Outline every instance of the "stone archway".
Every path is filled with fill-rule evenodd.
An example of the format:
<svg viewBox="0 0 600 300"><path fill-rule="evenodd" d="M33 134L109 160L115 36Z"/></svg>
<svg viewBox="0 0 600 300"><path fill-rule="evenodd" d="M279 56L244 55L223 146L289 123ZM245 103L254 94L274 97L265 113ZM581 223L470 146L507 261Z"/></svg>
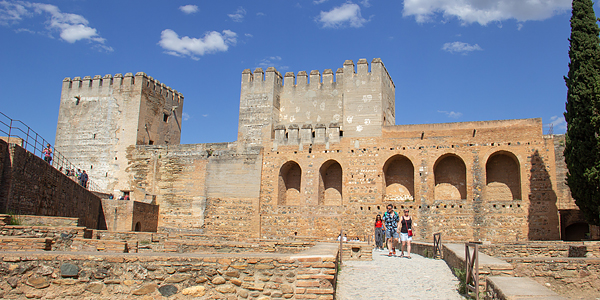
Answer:
<svg viewBox="0 0 600 300"><path fill-rule="evenodd" d="M411 161L407 157L400 155L395 155L388 159L384 165L383 169L384 177L384 189L385 193L384 200L388 201L410 201L414 200L414 194L415 190L414 185L414 167Z"/></svg>
<svg viewBox="0 0 600 300"><path fill-rule="evenodd" d="M486 189L484 195L486 200L521 200L521 180L519 162L515 155L506 151L500 151L491 155L488 159L486 165Z"/></svg>
<svg viewBox="0 0 600 300"><path fill-rule="evenodd" d="M341 166L337 161L333 160L329 160L324 163L321 167L319 173L319 205L323 205L336 206L342 205L342 170Z"/></svg>
<svg viewBox="0 0 600 300"><path fill-rule="evenodd" d="M279 173L278 184L278 205L301 205L301 197L300 193L301 187L301 182L302 172L300 166L296 162L292 161L287 161L281 168Z"/></svg>
<svg viewBox="0 0 600 300"><path fill-rule="evenodd" d="M434 166L435 187L434 192L434 200L461 200L467 198L466 177L466 166L463 160L459 156L452 154L447 154L440 157L436 162Z"/></svg>

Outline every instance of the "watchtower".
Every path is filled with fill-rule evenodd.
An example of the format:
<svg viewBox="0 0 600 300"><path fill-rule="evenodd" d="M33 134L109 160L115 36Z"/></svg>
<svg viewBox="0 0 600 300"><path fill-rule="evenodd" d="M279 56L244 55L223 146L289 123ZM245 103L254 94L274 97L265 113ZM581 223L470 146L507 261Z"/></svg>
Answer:
<svg viewBox="0 0 600 300"><path fill-rule="evenodd" d="M325 69L322 75L318 70L312 70L309 75L305 70L297 73L289 72L283 76L273 67L268 68L266 73L259 67L252 73L249 68L243 71L240 101L240 114L238 132L238 141L241 146L267 146L272 142L276 145L288 145L330 143L336 143L343 137L354 137L381 136L382 126L395 125L395 86L380 58L374 58L371 63L371 70L366 59L360 59L355 67L353 60L346 60L342 68L337 69L335 76L331 69Z"/></svg>
<svg viewBox="0 0 600 300"><path fill-rule="evenodd" d="M178 92L139 71L135 76L131 73L102 76L66 78L63 81L55 147L76 165L82 167L104 192L113 193L120 190L126 192L130 189L126 169L128 165L126 157L127 148L133 145L154 145L179 144L180 140L183 96Z"/></svg>

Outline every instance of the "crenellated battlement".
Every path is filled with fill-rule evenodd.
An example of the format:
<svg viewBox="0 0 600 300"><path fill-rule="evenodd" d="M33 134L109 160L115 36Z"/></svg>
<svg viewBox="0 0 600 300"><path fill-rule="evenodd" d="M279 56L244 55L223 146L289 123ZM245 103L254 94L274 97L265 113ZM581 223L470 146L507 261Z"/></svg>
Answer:
<svg viewBox="0 0 600 300"><path fill-rule="evenodd" d="M242 84L246 84L250 85L258 83L271 82L275 83L286 88L299 87L320 88L323 86L330 86L334 84L338 85L343 84L344 75L348 78L359 76L368 76L374 73L378 73L383 72L385 76L385 80L389 81L391 85L395 87L391 77L384 66L380 58L373 59L371 63L371 68L369 71L369 64L365 58L358 60L356 67L352 60L346 60L343 65L343 68L338 68L335 73L330 69L325 69L322 74L317 70L313 70L309 73L306 71L299 71L298 73L290 72L286 72L284 76L273 67L269 67L265 72L262 68L256 68L253 73L250 68L242 71ZM270 78L279 79L274 81L269 80Z"/></svg>
<svg viewBox="0 0 600 300"><path fill-rule="evenodd" d="M121 72L114 75L108 74L102 76L100 75L80 77L74 77L72 80L69 76L63 79L63 91L68 93L75 92L79 93L82 92L94 93L98 92L101 93L110 91L112 89L133 89L137 86L160 95L165 98L178 102L183 101L183 95L177 91L143 72L137 72L134 76L133 73L126 73L124 76Z"/></svg>
<svg viewBox="0 0 600 300"><path fill-rule="evenodd" d="M309 139L303 138L302 131L310 132L302 126L311 125L311 140L320 142L326 138L317 137L317 124L339 124L339 131L344 131L346 137L381 136L382 126L395 125L395 85L380 58L373 59L370 66L365 58L359 59L356 64L351 60L344 61L342 68L338 68L334 74L333 69L325 69L321 74L319 70L288 72L283 76L273 66L264 71L261 67L254 70L246 69L242 72L242 81L240 103L240 119L238 135L239 140L244 140L249 144L261 144L269 140L277 139L277 133L274 126L282 125L286 131L282 133L287 136L286 144ZM294 124L300 125L298 129L293 128Z"/></svg>
<svg viewBox="0 0 600 300"><path fill-rule="evenodd" d="M274 128L274 134L273 147L276 148L280 146L309 145L316 144L339 143L342 135L339 124L334 122L327 125L322 123L312 124L291 124L286 127L285 125L276 125Z"/></svg>

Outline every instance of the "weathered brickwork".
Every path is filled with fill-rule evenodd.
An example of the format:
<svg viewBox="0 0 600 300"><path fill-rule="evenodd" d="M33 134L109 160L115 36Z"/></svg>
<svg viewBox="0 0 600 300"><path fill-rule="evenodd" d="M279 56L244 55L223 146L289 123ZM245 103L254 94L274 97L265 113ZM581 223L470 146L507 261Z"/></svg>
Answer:
<svg viewBox="0 0 600 300"><path fill-rule="evenodd" d="M100 198L84 188L38 157L14 144L6 145L5 141L0 141L0 148L7 149L6 163L4 168L2 184L3 190L0 211L20 214L71 217L79 218L79 225L94 228L105 220L99 219L101 215L101 202Z"/></svg>
<svg viewBox="0 0 600 300"><path fill-rule="evenodd" d="M519 120L449 124L395 126L384 127L382 138L343 138L340 143L332 146L318 145L302 149L290 146L265 151L262 176L261 201L261 228L264 236L288 236L293 234L334 238L341 227L347 230L350 236L362 236L369 231L375 215L382 212L386 203L393 203L397 209L411 208L419 236L429 237L432 233L441 231L447 240L498 240L559 239L558 215L550 175L552 165L546 166L541 153L547 156L553 149L541 135L541 119ZM291 162L300 170L299 188L293 187L293 192L301 195L302 202L282 206L282 189L288 189L284 179L290 172L284 167ZM333 181L331 188L340 199L333 205L324 205L324 194L319 192L323 185ZM341 166L342 172L322 173L322 167L333 160ZM544 219L538 220L536 214Z"/></svg>
<svg viewBox="0 0 600 300"><path fill-rule="evenodd" d="M527 276L547 286L554 291L562 295L569 297L576 297L582 299L592 299L600 297L600 259L596 258L556 258L550 259L530 257L531 258L506 258L505 260L514 266L515 276L522 277Z"/></svg>
<svg viewBox="0 0 600 300"><path fill-rule="evenodd" d="M156 232L158 226L159 206L152 204L136 201L106 199L102 199L102 205L104 217L106 223L106 227L100 229L107 229L113 231L135 231Z"/></svg>

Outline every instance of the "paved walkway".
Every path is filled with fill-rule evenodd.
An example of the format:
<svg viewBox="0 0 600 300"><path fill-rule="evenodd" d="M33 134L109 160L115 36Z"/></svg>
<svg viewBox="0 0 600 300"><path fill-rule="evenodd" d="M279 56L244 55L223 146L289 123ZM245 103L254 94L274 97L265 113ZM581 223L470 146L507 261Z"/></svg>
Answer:
<svg viewBox="0 0 600 300"><path fill-rule="evenodd" d="M425 258L412 253L412 259L387 256L387 251L373 251L373 261L344 261L338 276L336 299L342 300L377 299L375 300L398 299L464 299L457 291L458 281L444 261Z"/></svg>

